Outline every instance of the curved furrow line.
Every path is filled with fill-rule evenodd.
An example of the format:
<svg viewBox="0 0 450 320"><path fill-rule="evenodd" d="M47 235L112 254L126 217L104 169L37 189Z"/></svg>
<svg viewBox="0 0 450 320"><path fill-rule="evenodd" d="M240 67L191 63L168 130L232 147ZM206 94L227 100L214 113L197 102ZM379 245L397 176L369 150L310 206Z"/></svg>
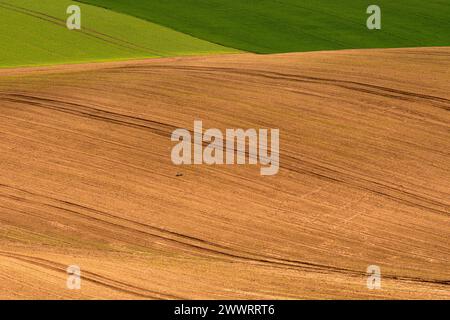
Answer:
<svg viewBox="0 0 450 320"><path fill-rule="evenodd" d="M162 240L173 243L187 249L191 249L192 252L197 252L208 255L212 254L221 257L231 258L240 261L266 264L270 266L274 266L295 269L294 268L316 270L333 270L332 267L317 265L305 262L297 261L289 261L282 259L255 255L254 253L240 251L190 236L184 235L131 220L122 218L118 216L82 206L73 204L66 201L61 202L85 209L89 209L89 211L117 220L135 224L141 226L163 233L163 235L129 227L122 224L108 221L70 209L59 206L18 197L17 196L13 199L32 204L40 204L51 208L68 212L82 217L89 221L93 221L117 229L128 231L132 234L139 234L152 237L155 239ZM194 241L195 243L188 242L185 240ZM205 247L205 245L211 246L212 248ZM29 193L28 191L20 190L20 191ZM245 256L245 254L254 256ZM175 236L175 238L168 237ZM238 253L233 254L235 251ZM52 200L58 200L53 198Z"/></svg>
<svg viewBox="0 0 450 320"><path fill-rule="evenodd" d="M416 98L423 102L438 102L445 105L439 107L447 111L450 111L450 99L429 95L411 92L377 85L354 81L298 75L264 70L250 69L245 68L241 69L220 67L206 67L184 66L158 65L156 66L149 66L148 69L180 70L185 71L198 71L203 72L207 71L216 73L220 72L229 73L236 75L246 75L262 77L276 80L295 81L307 83L322 84L327 84L334 85L339 87L377 95L381 95L385 97L398 99L409 100L409 98ZM145 69L131 66L126 66L124 67L117 67L118 70L125 71L136 69L140 72L145 72Z"/></svg>
<svg viewBox="0 0 450 320"><path fill-rule="evenodd" d="M47 99L40 100L39 98L13 94L0 97L0 101L6 101L24 104L57 111L70 114L99 120L134 128L149 130L153 133L165 137L170 136L172 129L167 125L162 123L124 115L76 104ZM77 109L86 110L88 111L80 111ZM66 105L70 107L64 107L63 105ZM53 103L57 105L48 104ZM164 128L156 127L160 126Z"/></svg>
<svg viewBox="0 0 450 320"><path fill-rule="evenodd" d="M356 176L350 172L346 173L327 167L294 157L292 157L285 153L279 167L295 172L307 174L331 181L343 183L353 186L361 187L365 190L388 197L396 201L428 209L439 214L450 215L450 208L442 203L386 184ZM148 130L163 137L169 137L176 127L165 123L126 115L78 104L63 101L20 94L3 94L0 99L1 100L28 104L81 116L85 116L91 118L112 123ZM413 200L418 200L427 204L437 206L445 210L435 208L418 203ZM383 191L388 190L395 193L393 195ZM403 199L399 194L404 195L408 199ZM249 154L246 148L245 154L248 158ZM204 147L208 145L208 142L203 142ZM373 186L368 188L367 183ZM193 130L188 129L193 134ZM289 164L290 159L293 163ZM86 110L86 112L78 110ZM65 105L69 107L60 106Z"/></svg>
<svg viewBox="0 0 450 320"><path fill-rule="evenodd" d="M117 291L134 295L141 298L160 299L182 299L180 297L159 292L156 292L127 283L108 278L89 271L83 270L82 275L82 280L94 283ZM0 256L11 258L43 268L67 274L66 270L67 266L59 263L41 258L20 254L3 251L0 251ZM134 289L132 290L126 288L128 288Z"/></svg>
<svg viewBox="0 0 450 320"><path fill-rule="evenodd" d="M36 203L56 209L69 212L83 217L90 221L95 221L113 227L114 229L129 230L131 234L141 234L170 242L190 248L199 253L203 254L229 258L233 261L256 263L265 265L276 268L281 268L296 271L303 270L316 273L327 274L343 274L354 277L364 277L366 274L360 271L350 269L304 261L267 256L251 252L228 247L215 243L194 237L182 234L124 218L95 209L54 198L47 197L52 200L67 204L71 206L81 208L97 214L157 231L166 235L160 235L153 233L126 226L120 223L115 223L93 217L92 215L82 213L78 211L52 205L48 203L40 202L35 201L18 197L13 197L19 201L23 201L31 203ZM450 285L450 280L427 279L414 277L405 277L387 274L383 276L387 279L412 282L422 282L443 285ZM0 186L19 190L26 193L41 197L45 196L32 193L28 191L0 184ZM195 241L194 243L183 241L185 240ZM176 237L170 239L167 235Z"/></svg>
<svg viewBox="0 0 450 320"><path fill-rule="evenodd" d="M137 50L142 50L155 56L161 57L165 56L161 53L142 46L132 43L131 42L108 35L89 28L84 27L78 31L85 35L112 45L118 46L128 50L136 51ZM20 13L25 14L32 17L49 22L64 28L67 28L66 21L50 15L40 12L35 11L28 8L24 8L19 6L6 3L0 1L0 7Z"/></svg>
<svg viewBox="0 0 450 320"><path fill-rule="evenodd" d="M283 157L284 160L292 160L291 169L293 171L298 169L295 168L305 168L303 172L306 174L312 174L318 177L323 178L329 181L333 181L346 184L355 187L362 188L367 191L386 196L398 201L405 202L412 205L421 207L439 214L450 216L450 207L449 205L434 199L427 198L404 188L401 189L397 186L387 183L389 182L372 179L368 175L364 175L354 172L342 172L346 169L335 165L325 164L319 160L313 159L308 160L293 156L289 156L284 154ZM414 200L438 207L438 209L415 202ZM387 191L394 193L394 195L389 194ZM406 195L406 199L401 197Z"/></svg>

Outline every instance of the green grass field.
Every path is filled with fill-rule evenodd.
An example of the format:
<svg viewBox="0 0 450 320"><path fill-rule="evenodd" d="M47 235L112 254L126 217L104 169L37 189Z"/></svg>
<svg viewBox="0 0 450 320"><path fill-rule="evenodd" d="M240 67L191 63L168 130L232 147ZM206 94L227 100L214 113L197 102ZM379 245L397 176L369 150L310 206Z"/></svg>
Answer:
<svg viewBox="0 0 450 320"><path fill-rule="evenodd" d="M447 0L410 0L406 2L399 0L378 0L377 4L382 8L382 30L367 30L366 25L366 9L371 2L364 0L248 0L89 0L74 1L63 0L0 0L0 67L133 59L141 58L240 52L273 53L358 48L384 48L450 45L450 6ZM71 4L80 5L82 13L82 30L66 29L67 7Z"/></svg>
<svg viewBox="0 0 450 320"><path fill-rule="evenodd" d="M190 0L82 0L82 1L132 15L160 24L205 40L246 51L265 53L364 48L414 47L421 46L450 46L450 6L448 0L379 0L375 1L361 0ZM378 4L382 10L382 31L369 31L366 27L366 9L371 4Z"/></svg>
<svg viewBox="0 0 450 320"><path fill-rule="evenodd" d="M65 63L74 63L92 61L101 61L186 55L196 55L216 53L236 52L236 50L227 48L192 37L141 19L92 6L65 0L0 0L0 67L35 65L43 65ZM66 26L67 17L66 10L70 4L78 4L81 8L82 30L68 30Z"/></svg>

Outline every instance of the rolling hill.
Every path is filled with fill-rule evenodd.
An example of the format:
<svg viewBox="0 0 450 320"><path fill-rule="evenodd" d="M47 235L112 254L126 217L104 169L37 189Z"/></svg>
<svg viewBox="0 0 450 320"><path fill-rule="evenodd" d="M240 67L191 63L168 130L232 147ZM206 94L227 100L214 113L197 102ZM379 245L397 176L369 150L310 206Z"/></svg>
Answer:
<svg viewBox="0 0 450 320"><path fill-rule="evenodd" d="M438 0L423 1L419 0L402 1L398 0L380 0L376 2L382 8L382 31L369 31L366 27L366 10L370 3L364 0L303 0L189 0L178 1L168 0L83 0L81 1L139 17L212 42L246 51L261 53L271 53L358 48L384 48L450 45L450 8L448 1Z"/></svg>
<svg viewBox="0 0 450 320"><path fill-rule="evenodd" d="M0 70L0 298L79 299L105 298L170 299L200 299L411 298L448 299L450 283L450 143L449 136L450 110L450 48L417 48L259 55L247 54L175 58ZM280 172L277 176L263 177L257 165L210 165L175 166L170 159L171 133L177 128L191 129L195 119L204 119L204 128L280 128ZM367 266L379 265L382 273L382 290L367 290ZM82 273L81 290L67 290L67 266L78 265Z"/></svg>
<svg viewBox="0 0 450 320"><path fill-rule="evenodd" d="M94 61L132 59L148 57L157 57L237 52L227 48L192 37L146 21L93 6L62 0L46 0L38 1L16 0L0 0L0 43L0 67L5 67L29 65L40 65ZM66 29L66 9L71 4L80 5L82 12L82 27L80 31Z"/></svg>

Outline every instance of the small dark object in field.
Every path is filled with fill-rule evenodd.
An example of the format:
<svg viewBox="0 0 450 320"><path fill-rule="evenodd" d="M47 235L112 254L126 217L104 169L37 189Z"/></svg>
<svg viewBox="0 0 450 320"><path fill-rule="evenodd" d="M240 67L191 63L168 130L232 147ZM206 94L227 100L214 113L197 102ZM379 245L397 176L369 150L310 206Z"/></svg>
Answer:
<svg viewBox="0 0 450 320"><path fill-rule="evenodd" d="M183 174L181 173L177 173L176 176L179 177L183 176Z"/></svg>

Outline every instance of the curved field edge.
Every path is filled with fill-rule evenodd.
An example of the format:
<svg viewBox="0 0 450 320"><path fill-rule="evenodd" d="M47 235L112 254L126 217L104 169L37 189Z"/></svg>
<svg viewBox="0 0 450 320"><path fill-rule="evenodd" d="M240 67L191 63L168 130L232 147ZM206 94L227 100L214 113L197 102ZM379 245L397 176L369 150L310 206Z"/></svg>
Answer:
<svg viewBox="0 0 450 320"><path fill-rule="evenodd" d="M160 24L201 39L246 51L258 53L273 53L364 48L382 48L444 46L450 45L450 6L445 1L435 0L427 1L417 0L405 1L380 0L376 2L382 8L382 30L370 31L366 26L368 1L362 0L346 0L342 1L326 0L303 1L293 0L250 0L246 1L236 0L186 0L182 1L164 0L133 0L82 0L77 2L88 3L128 14Z"/></svg>
<svg viewBox="0 0 450 320"><path fill-rule="evenodd" d="M0 67L43 65L136 59L173 56L233 53L237 51L202 40L141 19L86 4L82 4L64 0L59 1L53 0L32 1L22 0L0 0L0 29L10 31L0 33L0 42L4 45L0 46ZM68 30L66 26L67 7L73 3L81 7L82 30Z"/></svg>

